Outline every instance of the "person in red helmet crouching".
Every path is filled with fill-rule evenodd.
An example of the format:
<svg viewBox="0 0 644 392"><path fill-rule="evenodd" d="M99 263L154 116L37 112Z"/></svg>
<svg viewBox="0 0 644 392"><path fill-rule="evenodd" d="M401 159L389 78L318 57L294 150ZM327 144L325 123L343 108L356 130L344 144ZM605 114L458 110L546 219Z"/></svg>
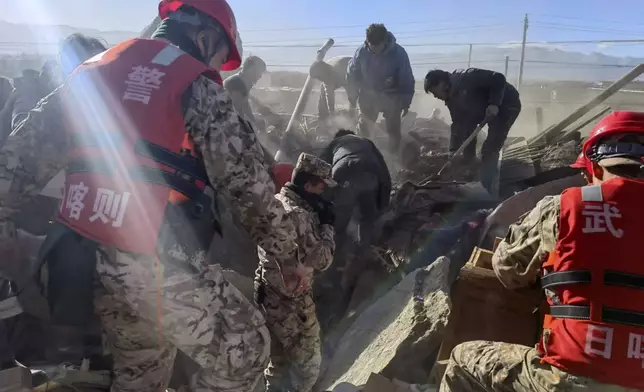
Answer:
<svg viewBox="0 0 644 392"><path fill-rule="evenodd" d="M215 205L217 193L229 199L231 208L253 241L278 263L286 281L300 281L294 224L275 195L275 189L262 148L255 135L234 110L230 97L221 86L220 70L235 70L241 63L242 49L233 11L225 0L163 0L159 5L160 24L152 39L133 39L121 43L88 60L75 69L64 85L39 103L14 130L0 153L5 187L0 192L0 228L11 224L12 213L31 200L59 170L66 168L64 196L58 221L78 237L78 242L93 250L87 263L95 263L101 289L95 293L95 309L101 317L114 362L112 391L162 392L167 386L177 350L181 350L201 368L191 380L191 391L252 391L269 361L270 338L263 316L243 294L223 278L220 266L206 263L206 253L219 225Z"/></svg>
<svg viewBox="0 0 644 392"><path fill-rule="evenodd" d="M460 344L453 350L439 391L631 391L644 389L644 264L641 260L642 224L644 220L644 210L641 206L644 195L644 112L613 112L599 121L584 144L583 152L590 181L587 186L567 189L560 196L549 196L540 201L532 211L511 227L507 236L494 253L493 266L496 275L507 288L514 289L529 286L538 282L545 292L549 309L544 321L541 337L536 348L506 343L477 341Z"/></svg>

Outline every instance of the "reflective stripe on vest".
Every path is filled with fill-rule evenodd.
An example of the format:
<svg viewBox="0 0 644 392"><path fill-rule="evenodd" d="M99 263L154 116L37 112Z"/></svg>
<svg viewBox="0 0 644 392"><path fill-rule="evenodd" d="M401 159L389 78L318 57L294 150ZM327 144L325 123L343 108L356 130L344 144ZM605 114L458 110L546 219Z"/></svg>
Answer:
<svg viewBox="0 0 644 392"><path fill-rule="evenodd" d="M576 376L586 376L603 383L617 385L627 388L644 389L644 265L640 261L642 230L641 223L644 219L644 210L641 206L644 182L616 177L599 185L567 189L561 196L556 246L542 266L541 286L545 290L550 311L544 320L543 333L537 347L543 361Z"/></svg>
<svg viewBox="0 0 644 392"><path fill-rule="evenodd" d="M591 284L591 271L567 271L565 272L556 272L545 275L541 278L541 284L543 289L558 287L566 285L585 284ZM621 309L602 307L601 319L594 321L598 321L644 327L644 313L625 310ZM644 290L644 276L640 275L627 274L614 271L605 271L602 278L602 283L606 286L618 286ZM590 306L555 305L550 307L550 315L554 317L576 319L590 320Z"/></svg>

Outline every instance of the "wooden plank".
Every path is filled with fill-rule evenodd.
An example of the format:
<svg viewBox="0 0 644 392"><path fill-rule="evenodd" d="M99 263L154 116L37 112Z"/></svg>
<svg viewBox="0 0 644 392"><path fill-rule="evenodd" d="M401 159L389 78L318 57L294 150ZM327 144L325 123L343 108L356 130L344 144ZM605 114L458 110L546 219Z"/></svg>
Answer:
<svg viewBox="0 0 644 392"><path fill-rule="evenodd" d="M493 252L488 250L477 247L475 247L472 253L468 262L468 265L475 267L483 268L492 270L492 258Z"/></svg>
<svg viewBox="0 0 644 392"><path fill-rule="evenodd" d="M33 388L32 383L31 373L28 368L20 367L16 367L8 369L0 371L0 392L25 391L29 391Z"/></svg>
<svg viewBox="0 0 644 392"><path fill-rule="evenodd" d="M535 313L541 302L542 295L539 289L510 290L505 288L498 279L492 270L469 265L464 266L452 292L452 309L447 330L437 357L437 361L446 360L454 347L463 342L477 340L484 340L497 341L533 346L537 341L541 323L539 313Z"/></svg>

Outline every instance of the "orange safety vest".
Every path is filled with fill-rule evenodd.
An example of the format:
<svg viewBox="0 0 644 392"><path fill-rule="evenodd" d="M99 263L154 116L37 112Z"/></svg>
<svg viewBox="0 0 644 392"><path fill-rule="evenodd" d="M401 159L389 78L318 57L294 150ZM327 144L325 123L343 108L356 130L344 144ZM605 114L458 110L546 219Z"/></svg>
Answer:
<svg viewBox="0 0 644 392"><path fill-rule="evenodd" d="M542 336L538 346L543 361L572 374L589 377L600 382L632 388L644 389L644 263L642 259L644 212L644 182L618 178L601 184L569 189L562 193L558 237L555 249L543 266L542 286L546 291L551 313L545 317Z"/></svg>
<svg viewBox="0 0 644 392"><path fill-rule="evenodd" d="M63 202L60 209L59 221L84 236L101 244L112 246L128 252L147 254L158 254L157 243L167 239L169 231L182 230L188 232L185 238L190 238L190 227L177 228L178 221L188 222L211 211L214 195L202 162L196 156L192 141L185 128L182 100L184 94L196 79L202 74L221 84L221 76L175 46L159 40L134 39L124 42L89 60L76 69L66 84L62 101L65 107L64 121L70 141ZM207 234L195 233L209 240Z"/></svg>

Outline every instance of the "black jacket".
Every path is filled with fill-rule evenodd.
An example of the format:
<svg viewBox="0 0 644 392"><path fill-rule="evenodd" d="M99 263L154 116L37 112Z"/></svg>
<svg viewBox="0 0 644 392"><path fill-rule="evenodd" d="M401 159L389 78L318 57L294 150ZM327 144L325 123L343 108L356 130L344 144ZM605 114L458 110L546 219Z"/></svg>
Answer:
<svg viewBox="0 0 644 392"><path fill-rule="evenodd" d="M449 95L446 104L450 112L453 123L479 124L484 118L486 108L492 104L499 107L499 117L503 117L506 112L520 110L521 104L518 91L508 82L503 74L493 71L475 68L470 68L466 70L455 70L450 76L450 85Z"/></svg>
<svg viewBox="0 0 644 392"><path fill-rule="evenodd" d="M377 176L379 183L378 206L382 209L388 205L392 184L391 177L386 163L382 155L373 142L368 139L354 135L345 135L332 141L322 153L321 158L332 165L333 178L340 183L354 176L358 176L365 172L372 172Z"/></svg>

